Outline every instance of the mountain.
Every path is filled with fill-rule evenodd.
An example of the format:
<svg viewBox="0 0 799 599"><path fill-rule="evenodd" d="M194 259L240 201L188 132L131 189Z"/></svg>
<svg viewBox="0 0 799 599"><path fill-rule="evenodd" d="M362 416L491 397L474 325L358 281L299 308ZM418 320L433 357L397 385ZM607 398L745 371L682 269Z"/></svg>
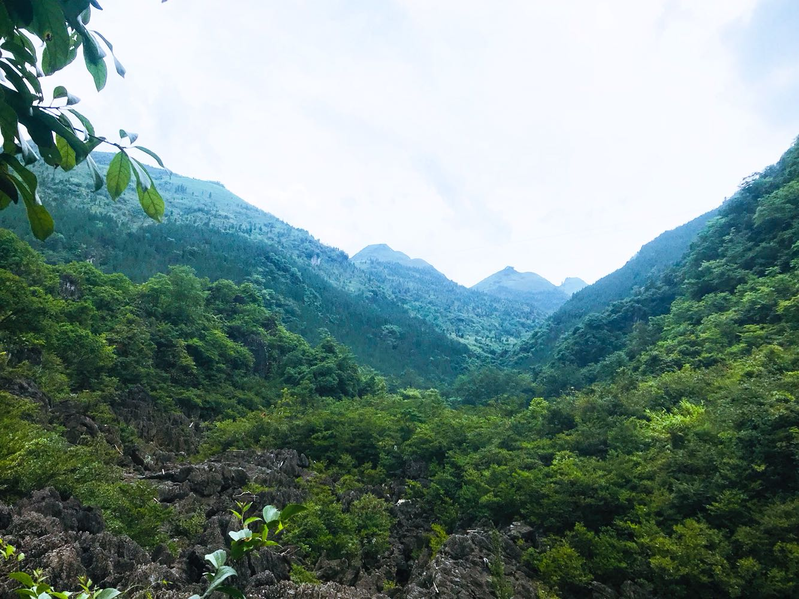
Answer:
<svg viewBox="0 0 799 599"><path fill-rule="evenodd" d="M350 260L367 275L374 286L385 291L391 299L408 310L412 315L424 320L449 336L465 344L479 357L484 358L493 356L512 347L538 325L543 319L543 313L529 303L485 294L453 282L424 260L409 258L406 254L393 250L384 244L368 246L353 256Z"/></svg>
<svg viewBox="0 0 799 599"><path fill-rule="evenodd" d="M570 294L536 273L528 272L518 272L513 267L509 266L504 269L486 278L474 285L472 289L497 297L531 304L545 314L552 313L567 300Z"/></svg>
<svg viewBox="0 0 799 599"><path fill-rule="evenodd" d="M431 599L461 588L476 597L635 597L786 598L799 596L799 451L799 258L799 141L774 165L748 180L694 236L687 230L656 240L679 257L652 270L624 296L601 305L637 278L628 271L608 295L597 295L547 354L513 370L479 362L441 389L393 389L327 334L312 345L280 323L297 296L278 294L265 280L308 295L352 269L351 288L375 289L375 296L350 294L342 316L355 319L374 300L388 311L399 305L368 271L347 263L313 278L300 258L234 230L163 225L180 243L171 247L147 225L134 235L108 215L71 221L90 259L122 260L114 244L125 246L137 268L157 271L137 283L119 272L103 272L85 260L61 263L58 252L82 249L62 244L39 253L8 230L0 233L0 549L9 562L0 571L0 595L63 596L91 577L98 597L116 595L110 584L157 597L184 597L216 590L231 596ZM259 268L242 283L196 276L185 263L197 258L207 270ZM430 270L368 260L399 272L393 286ZM348 321L356 334L372 335L373 320ZM172 248L175 268L160 273L162 251ZM275 252L268 262L257 262L249 253ZM418 335L419 351L441 351ZM77 231L81 223L108 248ZM269 272L285 263L287 280ZM337 306L320 292L321 308ZM308 262L321 266L326 260L312 253ZM63 203L72 191L60 180ZM282 529L268 544L269 527Z"/></svg>
<svg viewBox="0 0 799 599"><path fill-rule="evenodd" d="M303 230L294 227L242 200L217 182L197 180L155 168L150 171L167 205L163 224L154 223L143 214L134 191L129 190L115 203L105 191L92 193L90 174L81 168L65 173L39 167L40 193L56 221L56 233L44 243L33 239L23 211L12 206L0 214L0 224L21 236L53 263L85 260L108 272L119 272L139 283L176 265L189 265L199 276L214 280L225 278L237 282L250 281L266 292L267 307L276 312L287 328L315 344L329 333L352 350L359 361L389 376L399 384L432 384L453 379L465 369L471 351L465 344L410 313L338 249L326 246ZM95 156L102 169L107 167L111 155L100 153Z"/></svg>
<svg viewBox="0 0 799 599"><path fill-rule="evenodd" d="M509 362L517 366L544 363L557 352L559 340L588 315L601 311L613 303L633 295L635 290L656 279L683 257L699 234L718 213L719 208L706 213L679 227L663 233L642 247L624 266L572 295L543 325L511 352Z"/></svg>
<svg viewBox="0 0 799 599"><path fill-rule="evenodd" d="M562 291L567 295L570 296L588 286L586 282L581 279L577 277L567 277L563 282L558 288Z"/></svg>
<svg viewBox="0 0 799 599"><path fill-rule="evenodd" d="M371 261L398 264L403 266L415 268L426 268L433 269L432 265L421 259L413 259L403 252L396 251L385 244L374 244L365 247L349 259L355 264L361 264Z"/></svg>

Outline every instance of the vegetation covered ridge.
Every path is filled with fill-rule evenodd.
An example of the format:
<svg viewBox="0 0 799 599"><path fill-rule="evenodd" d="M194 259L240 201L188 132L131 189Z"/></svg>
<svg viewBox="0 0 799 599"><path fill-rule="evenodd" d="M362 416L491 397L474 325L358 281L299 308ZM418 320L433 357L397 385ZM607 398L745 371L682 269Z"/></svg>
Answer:
<svg viewBox="0 0 799 599"><path fill-rule="evenodd" d="M258 460L246 451L287 447L310 458L310 469L299 479L296 498L309 506L286 537L317 579L359 585L379 571L381 589L395 585L407 596L430 596L434 579L409 575L414 565L466 563L467 547L484 547L485 579L493 581L485 596L510 596L535 580L538 595L571 598L600 593L609 597L791 597L799 593L799 261L799 145L794 145L777 164L744 182L676 266L625 299L587 317L565 338L544 370L524 372L483 367L461 376L450 389L389 391L380 377L359 367L346 350L329 338L314 347L284 329L255 285L203 280L180 266L138 285L83 263L52 266L12 234L3 232L1 400L0 486L5 501L13 501L48 483L104 509L113 525L151 546L171 537L179 553L193 535L218 525L199 519L182 537L167 524L169 506L145 500L153 491L146 479L130 483L123 468L145 471L173 441L198 459ZM133 401L183 422L187 432L160 437L124 408ZM77 412L109 429L94 436L65 417ZM330 559L346 560L355 570L330 567ZM491 525L499 532L474 538ZM251 492L280 492L254 486Z"/></svg>

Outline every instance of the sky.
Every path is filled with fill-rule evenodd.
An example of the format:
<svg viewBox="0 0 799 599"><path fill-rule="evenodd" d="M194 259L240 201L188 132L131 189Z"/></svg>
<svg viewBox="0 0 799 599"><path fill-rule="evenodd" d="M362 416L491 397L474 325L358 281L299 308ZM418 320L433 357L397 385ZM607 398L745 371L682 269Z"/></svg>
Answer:
<svg viewBox="0 0 799 599"><path fill-rule="evenodd" d="M458 283L471 285L506 266L536 272L557 283L572 275L591 282L622 266L645 242L721 204L746 176L776 161L799 134L799 3L794 0L308 0L168 0L105 0L90 24L109 39L128 72L124 80L111 74L105 91L96 94L86 71L77 64L56 77L83 100L78 107L109 137L121 127L139 133L141 143L158 152L173 172L220 182L247 201L351 254L377 242L428 261Z"/></svg>

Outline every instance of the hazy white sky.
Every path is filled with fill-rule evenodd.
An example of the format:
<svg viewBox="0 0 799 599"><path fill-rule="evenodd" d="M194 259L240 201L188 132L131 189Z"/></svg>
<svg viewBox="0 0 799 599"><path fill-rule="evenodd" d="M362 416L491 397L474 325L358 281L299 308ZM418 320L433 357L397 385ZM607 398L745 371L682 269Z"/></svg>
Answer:
<svg viewBox="0 0 799 599"><path fill-rule="evenodd" d="M368 244L383 243L430 262L454 280L469 285L508 265L537 272L558 284L565 276L579 276L590 282L621 266L644 242L722 203L743 177L775 161L799 133L799 3L795 0L314 0L168 0L106 0L91 24L110 39L129 72L125 80L110 75L107 90L97 95L82 68L69 69L69 90L84 98L80 107L106 133L122 127L139 132L141 143L159 152L174 172L219 181L250 202L352 254Z"/></svg>

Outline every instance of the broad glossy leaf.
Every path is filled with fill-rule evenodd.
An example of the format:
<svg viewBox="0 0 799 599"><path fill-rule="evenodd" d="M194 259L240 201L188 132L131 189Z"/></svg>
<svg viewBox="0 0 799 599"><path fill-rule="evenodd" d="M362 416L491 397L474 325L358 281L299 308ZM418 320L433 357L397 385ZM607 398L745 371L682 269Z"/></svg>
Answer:
<svg viewBox="0 0 799 599"><path fill-rule="evenodd" d="M49 60L43 66L46 75L50 75L68 64L70 49L70 37L66 22L66 18L62 9L58 2L38 0L33 3L33 19L31 23L31 28L39 38L44 41L49 55Z"/></svg>
<svg viewBox="0 0 799 599"><path fill-rule="evenodd" d="M95 131L93 126L89 119L80 113L76 110L71 108L67 110L76 117L80 121L84 128L86 133L91 136L95 136Z"/></svg>
<svg viewBox="0 0 799 599"><path fill-rule="evenodd" d="M126 153L119 151L110 162L106 176L107 188L110 195L113 200L117 200L128 186L131 178L131 162Z"/></svg>
<svg viewBox="0 0 799 599"><path fill-rule="evenodd" d="M154 152L142 146L138 145L136 146L132 146L148 155L152 158L158 163L160 167L166 169L163 162L159 156Z"/></svg>
<svg viewBox="0 0 799 599"><path fill-rule="evenodd" d="M19 198L19 194L17 189L7 174L0 172L0 191L3 195L0 199L0 209L4 208L11 202L18 203Z"/></svg>
<svg viewBox="0 0 799 599"><path fill-rule="evenodd" d="M74 150L64 138L60 136L56 136L56 141L57 147L61 156L61 168L65 171L72 170L77 165L76 154Z"/></svg>
<svg viewBox="0 0 799 599"><path fill-rule="evenodd" d="M24 572L18 571L19 572L14 572L8 575L9 578L15 580L21 584L26 587L30 587L34 586L34 582L30 575Z"/></svg>
<svg viewBox="0 0 799 599"><path fill-rule="evenodd" d="M35 198L37 193L38 184L38 180L36 176L27 166L22 164L12 155L4 155L3 160L10 166L11 166L20 178L21 182L24 186L24 189L20 189L19 185L16 185L24 195L27 191L31 198Z"/></svg>
<svg viewBox="0 0 799 599"><path fill-rule="evenodd" d="M25 203L29 222L33 233L36 238L42 241L46 240L54 232L54 221L49 213L42 204L30 200L27 196L23 196Z"/></svg>
<svg viewBox="0 0 799 599"><path fill-rule="evenodd" d="M112 44L99 32L93 30L92 33L97 36L105 42L111 52L113 60L114 60L115 68L118 74L119 75L124 78L126 73L126 69L124 67L115 55Z"/></svg>
<svg viewBox="0 0 799 599"><path fill-rule="evenodd" d="M107 67L103 58L97 51L99 47L91 34L87 32L83 42L84 54L84 58L87 70L89 71L93 78L97 91L101 91L105 86L107 79Z"/></svg>
<svg viewBox="0 0 799 599"><path fill-rule="evenodd" d="M103 177L96 163L92 157L88 155L86 162L93 176L94 182L94 186L93 191L96 192L100 190L103 187L104 183Z"/></svg>
<svg viewBox="0 0 799 599"><path fill-rule="evenodd" d="M284 521L300 513L307 511L307 507L301 504L287 504L280 513L280 519Z"/></svg>
<svg viewBox="0 0 799 599"><path fill-rule="evenodd" d="M205 555L205 559L215 568L213 569L218 569L224 565L227 559L227 555L224 550L220 549L210 554Z"/></svg>
<svg viewBox="0 0 799 599"><path fill-rule="evenodd" d="M8 12L4 3L0 3L0 37L6 38L10 36L13 32L14 28L14 24Z"/></svg>
<svg viewBox="0 0 799 599"><path fill-rule="evenodd" d="M71 106L80 102L79 98L69 93L67 89L63 86L59 86L54 89L53 97L54 99L67 98L67 106Z"/></svg>
<svg viewBox="0 0 799 599"><path fill-rule="evenodd" d="M263 521L267 524L280 520L280 511L274 505L268 505L263 508Z"/></svg>
<svg viewBox="0 0 799 599"><path fill-rule="evenodd" d="M100 590L95 596L95 599L113 599L118 596L122 593L120 591L114 588L108 588Z"/></svg>
<svg viewBox="0 0 799 599"><path fill-rule="evenodd" d="M204 596L208 596L221 586L223 581L233 576L237 576L237 572L229 566L224 566L217 570L217 571L204 595Z"/></svg>
<svg viewBox="0 0 799 599"><path fill-rule="evenodd" d="M232 540L236 541L240 541L251 538L253 534L250 529L245 528L238 531L229 531L229 535Z"/></svg>
<svg viewBox="0 0 799 599"><path fill-rule="evenodd" d="M15 140L17 136L18 128L17 116L13 109L0 98L0 131L3 137L3 148L6 153L16 153L16 144Z"/></svg>
<svg viewBox="0 0 799 599"><path fill-rule="evenodd" d="M33 13L32 0L5 0L4 3L8 9L10 15L18 25L29 25L33 17Z"/></svg>
<svg viewBox="0 0 799 599"><path fill-rule="evenodd" d="M133 171L136 178L137 184L140 187L145 191L149 189L152 183L149 174L143 166L137 161L134 158L132 161Z"/></svg>
<svg viewBox="0 0 799 599"><path fill-rule="evenodd" d="M124 129L120 129L119 132L121 138L128 138L131 144L135 142L138 138L138 134L133 132L128 132Z"/></svg>

